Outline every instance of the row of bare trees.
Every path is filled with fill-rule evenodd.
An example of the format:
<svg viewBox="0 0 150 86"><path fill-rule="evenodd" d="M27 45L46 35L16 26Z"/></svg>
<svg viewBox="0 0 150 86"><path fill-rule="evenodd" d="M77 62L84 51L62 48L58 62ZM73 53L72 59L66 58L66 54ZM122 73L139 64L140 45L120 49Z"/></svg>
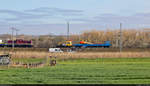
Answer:
<svg viewBox="0 0 150 86"><path fill-rule="evenodd" d="M103 43L105 41L111 41L112 47L119 47L120 37L120 31L118 30L105 30L107 31L99 30L92 30L90 31L85 31L82 33L78 35L70 35L70 40L72 40L74 44L78 43L82 40L87 41L93 43ZM123 47L128 48L141 48L150 47L150 31L147 31L135 29L126 29L122 31L122 35ZM66 36L58 36L49 35L45 36L40 36L33 39L31 40L33 40L33 44L37 47L42 47L46 48L51 47L55 47L57 44L65 42L67 40Z"/></svg>

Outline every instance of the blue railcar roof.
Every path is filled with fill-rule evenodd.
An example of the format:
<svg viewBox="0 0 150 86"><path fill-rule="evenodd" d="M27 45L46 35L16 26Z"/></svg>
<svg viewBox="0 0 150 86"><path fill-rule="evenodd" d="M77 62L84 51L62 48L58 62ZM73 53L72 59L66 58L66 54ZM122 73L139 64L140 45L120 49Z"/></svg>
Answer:
<svg viewBox="0 0 150 86"><path fill-rule="evenodd" d="M107 46L111 46L111 44L73 44L73 46L79 47L84 46L89 47L96 46L94 47L98 46L96 47Z"/></svg>

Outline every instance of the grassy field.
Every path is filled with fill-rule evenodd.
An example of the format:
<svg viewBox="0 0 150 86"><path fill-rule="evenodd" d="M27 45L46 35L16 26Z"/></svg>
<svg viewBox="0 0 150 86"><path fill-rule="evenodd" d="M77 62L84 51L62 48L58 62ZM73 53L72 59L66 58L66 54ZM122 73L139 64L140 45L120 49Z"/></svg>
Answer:
<svg viewBox="0 0 150 86"><path fill-rule="evenodd" d="M150 58L100 58L94 59L84 58L72 59L74 58L70 59L58 60L58 64L54 67L33 68L26 69L24 68L8 68L10 69L4 68L0 68L0 75L1 79L0 80L0 84L150 84ZM35 62L43 60L41 59L34 58L30 59L28 58L21 59L17 58L19 59L12 59L15 61L22 61L26 62L30 61Z"/></svg>

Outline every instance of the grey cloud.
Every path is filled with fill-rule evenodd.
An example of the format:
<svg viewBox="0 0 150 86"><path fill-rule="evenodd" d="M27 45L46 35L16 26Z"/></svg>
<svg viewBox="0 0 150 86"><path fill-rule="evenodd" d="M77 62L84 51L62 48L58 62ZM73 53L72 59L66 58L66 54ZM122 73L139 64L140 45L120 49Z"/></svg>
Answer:
<svg viewBox="0 0 150 86"><path fill-rule="evenodd" d="M80 14L84 14L82 10L73 10L54 8L38 8L36 9L22 11L6 10L0 10L0 14L3 13L8 14L13 16L15 17L9 18L1 18L6 20L5 22L1 21L0 22L0 29L9 28L9 26L13 26L17 28L21 28L21 32L27 34L25 33L34 34L45 34L53 32L54 33L61 33L65 34L66 32L66 24L61 25L59 24L50 24L45 21L45 22L40 20L42 19L53 18L59 19L57 20L65 19L65 17L69 18L67 19L66 20L73 22L83 22L85 23L71 24L70 25L71 32L80 32L89 29L105 29L107 25L110 28L119 28L119 24L120 22L124 23L123 27L128 27L126 26L135 27L138 25L142 25L142 24L148 27L149 25L150 27L150 13L138 13L134 15L128 16L123 16L112 14L101 14L97 16L91 18L87 17L86 19L83 15L82 17ZM72 17L68 17L73 15L79 15L80 16ZM12 23L8 21L20 21L18 22ZM68 16L67 16L65 15L70 15ZM24 21L21 20L26 20ZM58 32L59 31L61 32Z"/></svg>
<svg viewBox="0 0 150 86"><path fill-rule="evenodd" d="M11 10L4 9L0 9L0 14L8 14L12 16L12 18L6 18L2 20L9 21L13 21L28 20L34 20L32 19L37 20L41 19L54 18L60 18L64 19L62 18L66 16L72 16L70 17L75 16L81 16L83 11L81 10L74 10L66 9L54 8L40 7L42 8L38 8L30 10L19 11Z"/></svg>
<svg viewBox="0 0 150 86"><path fill-rule="evenodd" d="M145 14L141 13L137 13L137 14L130 16L122 16L111 14L105 14L94 17L93 16L93 20L92 18L90 22L96 22L94 23L98 22L101 23L99 22L103 23L114 24L122 22L122 23L131 24L150 24L150 13L143 13Z"/></svg>
<svg viewBox="0 0 150 86"><path fill-rule="evenodd" d="M26 12L35 13L43 13L48 14L46 13L50 14L48 13L55 15L59 15L66 16L64 15L69 16L78 16L83 15L81 14L85 11L81 10L77 10L65 9L58 8L54 8L40 7L42 8L38 8L30 10L26 10Z"/></svg>
<svg viewBox="0 0 150 86"><path fill-rule="evenodd" d="M4 18L6 19L2 18L6 21L15 21L28 19L32 19L41 17L43 15L37 15L29 13L17 11L11 10L0 10L0 14L9 14L9 15L14 17L10 18Z"/></svg>
<svg viewBox="0 0 150 86"><path fill-rule="evenodd" d="M33 12L37 12L35 13L40 12L64 12L69 13L67 12L72 13L80 13L85 11L81 10L75 10L67 9L55 8L41 7L42 8L37 8L30 10L26 10L24 11Z"/></svg>
<svg viewBox="0 0 150 86"><path fill-rule="evenodd" d="M150 17L150 13L138 13L133 16L138 17L144 17L149 18Z"/></svg>
<svg viewBox="0 0 150 86"><path fill-rule="evenodd" d="M29 14L22 12L11 10L0 9L0 13L2 14L3 13L9 14L15 16L25 15L29 15Z"/></svg>

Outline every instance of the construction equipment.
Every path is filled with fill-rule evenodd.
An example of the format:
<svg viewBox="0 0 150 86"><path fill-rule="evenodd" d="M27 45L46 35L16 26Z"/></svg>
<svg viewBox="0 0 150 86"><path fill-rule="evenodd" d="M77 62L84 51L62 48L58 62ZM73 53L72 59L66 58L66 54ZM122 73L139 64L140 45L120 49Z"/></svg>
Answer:
<svg viewBox="0 0 150 86"><path fill-rule="evenodd" d="M92 44L94 43L87 42L82 40L81 42L80 40L80 44Z"/></svg>
<svg viewBox="0 0 150 86"><path fill-rule="evenodd" d="M73 46L72 41L66 41L63 43L58 43L60 44L55 47L60 48L64 47L67 48L71 48Z"/></svg>

